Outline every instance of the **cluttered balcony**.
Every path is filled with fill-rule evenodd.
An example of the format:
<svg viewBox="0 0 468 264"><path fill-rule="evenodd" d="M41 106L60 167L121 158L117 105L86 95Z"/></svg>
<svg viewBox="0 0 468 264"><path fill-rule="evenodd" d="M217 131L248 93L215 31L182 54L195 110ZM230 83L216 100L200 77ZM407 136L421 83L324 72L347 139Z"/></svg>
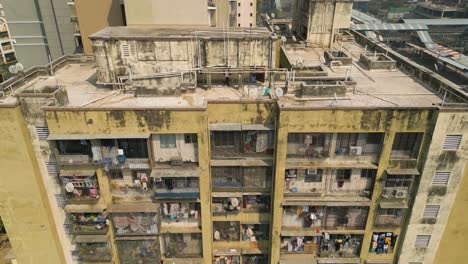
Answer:
<svg viewBox="0 0 468 264"><path fill-rule="evenodd" d="M185 233L183 234L163 234L163 240L164 246L162 249L162 253L167 259L174 258L198 258L202 257L202 239L201 234L195 234Z"/></svg>
<svg viewBox="0 0 468 264"><path fill-rule="evenodd" d="M92 158L91 142L88 140L58 140L56 141L58 153L58 160L60 165L89 165L93 163Z"/></svg>
<svg viewBox="0 0 468 264"><path fill-rule="evenodd" d="M330 160L343 161L359 161L375 163L378 159L383 140L383 133L290 133L288 137L287 158L302 159L322 161Z"/></svg>
<svg viewBox="0 0 468 264"><path fill-rule="evenodd" d="M75 237L75 242L77 246L77 251L74 252L74 254L77 254L80 261L85 262L112 262L112 254L107 235L95 235L91 236L87 235L85 236L79 236Z"/></svg>
<svg viewBox="0 0 468 264"><path fill-rule="evenodd" d="M159 238L155 237L148 237L148 238L136 240L120 240L116 237L116 244L118 252L120 263L138 263L147 264L156 263L160 263L160 256Z"/></svg>
<svg viewBox="0 0 468 264"><path fill-rule="evenodd" d="M414 181L414 177L418 171L414 170L409 170L401 169L403 170L395 169L387 169L387 174L386 176L382 193L382 197L386 199L398 199L405 200L409 197L412 186ZM412 174L404 174L408 171L411 173L411 171L416 171Z"/></svg>
<svg viewBox="0 0 468 264"><path fill-rule="evenodd" d="M97 202L99 195L99 186L95 170L61 170L59 174L61 182L65 192L66 198L71 202Z"/></svg>
<svg viewBox="0 0 468 264"><path fill-rule="evenodd" d="M285 196L311 196L334 195L357 196L370 197L373 187L377 170L373 169L343 169L321 168L316 168L314 169L286 169L285 174Z"/></svg>
<svg viewBox="0 0 468 264"><path fill-rule="evenodd" d="M213 131L210 132L211 154L212 159L223 159L247 157L271 158L274 152L274 130L255 130L235 131L230 130L219 131L221 130ZM214 129L221 129L220 126ZM238 129L240 130L240 124Z"/></svg>
<svg viewBox="0 0 468 264"><path fill-rule="evenodd" d="M68 220L71 226L71 233L78 235L104 235L108 233L108 228L106 223L107 217L105 213L70 213L68 216Z"/></svg>
<svg viewBox="0 0 468 264"><path fill-rule="evenodd" d="M213 223L213 234L214 240L215 242L220 241L240 241L240 222L232 221L216 221L214 222Z"/></svg>
<svg viewBox="0 0 468 264"><path fill-rule="evenodd" d="M242 240L243 241L248 241L252 242L259 241L268 241L269 239L269 232L270 232L268 224L241 224Z"/></svg>
<svg viewBox="0 0 468 264"><path fill-rule="evenodd" d="M159 234L159 215L155 212L125 212L117 213L113 212L111 216L115 231L116 236L146 236L151 235L153 236Z"/></svg>
<svg viewBox="0 0 468 264"><path fill-rule="evenodd" d="M283 211L282 222L283 230L292 234L304 234L319 233L323 230L364 230L366 224L368 212L368 207L354 207L350 206L346 207L306 206L284 206Z"/></svg>
<svg viewBox="0 0 468 264"><path fill-rule="evenodd" d="M176 233L174 232L182 233L186 233L199 232L201 223L200 204L193 202L176 202L172 203L162 203L162 210L161 233Z"/></svg>
<svg viewBox="0 0 468 264"><path fill-rule="evenodd" d="M93 158L98 164L101 162L106 170L116 170L120 169L139 170L150 170L149 162L148 143L147 135L141 135L145 138L129 138L107 139L100 140L100 149L97 145L94 149Z"/></svg>
<svg viewBox="0 0 468 264"><path fill-rule="evenodd" d="M109 179L111 188L112 198L115 203L138 202L151 202L154 192L155 185L154 178L148 176L151 174L148 170L129 170L113 169L106 172Z"/></svg>
<svg viewBox="0 0 468 264"><path fill-rule="evenodd" d="M242 195L238 193L237 197L213 197L212 202L212 211L213 215L234 214L235 214L239 213L241 209Z"/></svg>
<svg viewBox="0 0 468 264"><path fill-rule="evenodd" d="M161 179L156 182L155 198L197 198L200 196L199 185L199 177L165 177Z"/></svg>
<svg viewBox="0 0 468 264"><path fill-rule="evenodd" d="M363 237L362 235L332 234L325 233L320 236L281 236L281 248L280 250L281 254L307 254L312 257L325 258L359 258Z"/></svg>
<svg viewBox="0 0 468 264"><path fill-rule="evenodd" d="M212 187L213 191L247 191L245 192L254 191L262 191L269 192L271 191L272 173L272 167L268 166L258 167L245 167L223 166L218 167L212 167Z"/></svg>

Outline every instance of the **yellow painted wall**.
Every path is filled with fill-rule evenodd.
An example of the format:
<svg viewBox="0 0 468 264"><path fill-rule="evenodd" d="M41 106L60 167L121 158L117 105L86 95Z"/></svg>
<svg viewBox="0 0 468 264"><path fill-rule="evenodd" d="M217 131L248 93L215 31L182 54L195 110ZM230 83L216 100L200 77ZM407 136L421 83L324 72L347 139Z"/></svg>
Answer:
<svg viewBox="0 0 468 264"><path fill-rule="evenodd" d="M79 25L85 54L93 55L91 42L88 38L90 35L108 26L123 26L123 19L120 4L120 0L101 0L97 1L93 0L75 0L76 13L78 17Z"/></svg>
<svg viewBox="0 0 468 264"><path fill-rule="evenodd" d="M0 108L0 154L0 212L18 262L22 264L35 264L39 263L58 264L65 263L65 259L59 239L55 224L42 180L37 162L35 158L29 134L19 106L12 108Z"/></svg>
<svg viewBox="0 0 468 264"><path fill-rule="evenodd" d="M466 242L466 234L468 234L468 180L468 172L466 164L465 166L464 174L457 193L452 209L435 257L434 262L435 264L456 263L462 263L463 261L468 259L468 252Z"/></svg>
<svg viewBox="0 0 468 264"><path fill-rule="evenodd" d="M210 124L217 123L230 123L253 124L273 124L276 122L277 114L277 107L275 103L248 102L242 103L213 103L209 102L207 109L208 121Z"/></svg>

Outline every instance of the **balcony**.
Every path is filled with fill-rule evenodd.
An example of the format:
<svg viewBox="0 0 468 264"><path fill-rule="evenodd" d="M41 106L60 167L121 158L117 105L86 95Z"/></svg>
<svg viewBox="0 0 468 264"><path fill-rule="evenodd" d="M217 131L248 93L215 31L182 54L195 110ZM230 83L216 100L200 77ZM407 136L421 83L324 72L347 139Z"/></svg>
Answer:
<svg viewBox="0 0 468 264"><path fill-rule="evenodd" d="M398 160L401 159L417 159L422 141L423 137L423 133L396 133L395 136L392 147L390 158Z"/></svg>
<svg viewBox="0 0 468 264"><path fill-rule="evenodd" d="M158 243L159 239L155 237L151 238L148 238L144 240L117 240L116 242L120 263L142 263L146 264L153 263L160 263L160 248Z"/></svg>
<svg viewBox="0 0 468 264"><path fill-rule="evenodd" d="M336 207L314 206L284 206L283 211L282 224L286 232L297 232L298 235L303 231L315 233L319 230L339 230L361 230L365 229L368 212L368 207Z"/></svg>
<svg viewBox="0 0 468 264"><path fill-rule="evenodd" d="M285 196L315 196L330 195L357 196L370 197L371 192L375 178L376 170L372 169L324 169L287 169L285 172Z"/></svg>
<svg viewBox="0 0 468 264"><path fill-rule="evenodd" d="M222 166L220 167L212 167L212 188L214 192L221 191L255 192L271 192L272 167L268 166L258 167L246 167Z"/></svg>
<svg viewBox="0 0 468 264"><path fill-rule="evenodd" d="M251 212L260 213L268 213L270 212L271 204L271 199L270 195L244 195L242 198L242 209L241 207L242 212L246 212L247 213Z"/></svg>
<svg viewBox="0 0 468 264"><path fill-rule="evenodd" d="M240 213L242 202L241 194L237 197L213 197L212 202L212 211L213 215L234 214Z"/></svg>
<svg viewBox="0 0 468 264"><path fill-rule="evenodd" d="M266 255L243 255L242 258L242 263L245 264L268 264L268 256Z"/></svg>
<svg viewBox="0 0 468 264"><path fill-rule="evenodd" d="M116 236L135 236L156 235L159 233L158 226L159 218L158 214L153 212L137 213L112 213L112 218Z"/></svg>
<svg viewBox="0 0 468 264"><path fill-rule="evenodd" d="M375 232L373 233L372 234L372 238L369 247L369 253L382 254L390 254L394 253L394 248L397 241L398 236L396 233L390 232Z"/></svg>
<svg viewBox="0 0 468 264"><path fill-rule="evenodd" d="M197 134L155 134L151 136L152 151L155 163L167 163L173 165L180 165L187 163L198 163L198 139Z"/></svg>
<svg viewBox="0 0 468 264"><path fill-rule="evenodd" d="M168 177L166 178L161 178L161 182L156 182L156 186L155 197L158 198L199 198L200 193L199 190L199 177Z"/></svg>
<svg viewBox="0 0 468 264"><path fill-rule="evenodd" d="M333 160L340 161L357 161L374 163L378 161L378 157L380 152L383 140L383 133L338 133L334 134L330 133L290 133L288 136L287 158L306 159L313 159L319 161Z"/></svg>
<svg viewBox="0 0 468 264"><path fill-rule="evenodd" d="M240 224L239 222L219 221L220 222L215 221L214 223L213 221L213 230L214 242L221 241L240 241Z"/></svg>
<svg viewBox="0 0 468 264"><path fill-rule="evenodd" d="M359 258L363 235L330 234L326 233L321 236L309 236L293 237L281 236L281 247L280 251L282 255L289 254L306 254L312 257L327 258Z"/></svg>
<svg viewBox="0 0 468 264"><path fill-rule="evenodd" d="M91 142L88 140L56 140L58 152L58 160L60 165L88 165L92 164L92 159Z"/></svg>
<svg viewBox="0 0 468 264"><path fill-rule="evenodd" d="M258 131L253 130L249 131L211 131L210 135L211 149L211 155L212 159L223 159L247 157L271 158L274 151L274 131Z"/></svg>
<svg viewBox="0 0 468 264"><path fill-rule="evenodd" d="M201 217L200 212L200 203L177 202L175 203L162 203L162 213L161 232L164 233L194 233L200 231L200 221Z"/></svg>
<svg viewBox="0 0 468 264"><path fill-rule="evenodd" d="M163 238L164 244L164 248L163 253L166 258L198 258L202 257L202 241L201 234L164 234Z"/></svg>
<svg viewBox="0 0 468 264"><path fill-rule="evenodd" d="M252 242L259 241L268 241L269 239L269 232L270 232L268 224L243 224L241 225L242 237L242 241L248 241Z"/></svg>
<svg viewBox="0 0 468 264"><path fill-rule="evenodd" d="M71 225L71 233L78 235L103 235L107 234L108 230L106 223L106 216L101 213L71 213L68 220L70 221Z"/></svg>
<svg viewBox="0 0 468 264"><path fill-rule="evenodd" d="M402 216L401 215L389 214L378 214L375 220L375 226L392 226L396 227L401 225L402 220Z"/></svg>
<svg viewBox="0 0 468 264"><path fill-rule="evenodd" d="M107 173L110 183L113 201L116 203L148 202L151 202L154 192L154 181L152 177L147 177L151 174L146 170L131 170L109 169Z"/></svg>
<svg viewBox="0 0 468 264"><path fill-rule="evenodd" d="M97 202L99 195L99 187L96 175L94 170L60 170L60 179L67 199L74 202L84 202L86 201Z"/></svg>
<svg viewBox="0 0 468 264"><path fill-rule="evenodd" d="M108 262L112 261L112 253L109 244L107 236L78 236L74 239L77 244L77 253L80 261L87 262Z"/></svg>

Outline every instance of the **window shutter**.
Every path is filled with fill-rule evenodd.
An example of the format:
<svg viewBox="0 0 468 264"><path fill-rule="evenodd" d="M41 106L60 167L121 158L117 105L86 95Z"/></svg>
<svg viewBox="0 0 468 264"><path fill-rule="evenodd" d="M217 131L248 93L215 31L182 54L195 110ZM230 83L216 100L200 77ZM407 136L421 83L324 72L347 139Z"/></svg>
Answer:
<svg viewBox="0 0 468 264"><path fill-rule="evenodd" d="M459 147L461 143L462 135L446 135L443 145L443 150L458 150Z"/></svg>
<svg viewBox="0 0 468 264"><path fill-rule="evenodd" d="M49 135L49 131L47 126L46 125L44 126L36 126L36 134L38 139L41 140L45 140L47 139Z"/></svg>
<svg viewBox="0 0 468 264"><path fill-rule="evenodd" d="M426 205L424 210L423 217L426 218L437 218L439 210L440 210L440 205Z"/></svg>
<svg viewBox="0 0 468 264"><path fill-rule="evenodd" d="M416 236L415 247L418 248L427 248L429 244L431 237L430 235L418 235Z"/></svg>
<svg viewBox="0 0 468 264"><path fill-rule="evenodd" d="M121 53L123 58L127 58L130 57L131 53L129 44L121 44Z"/></svg>
<svg viewBox="0 0 468 264"><path fill-rule="evenodd" d="M450 172L444 171L436 171L433 176L432 184L437 185L447 185L450 177Z"/></svg>

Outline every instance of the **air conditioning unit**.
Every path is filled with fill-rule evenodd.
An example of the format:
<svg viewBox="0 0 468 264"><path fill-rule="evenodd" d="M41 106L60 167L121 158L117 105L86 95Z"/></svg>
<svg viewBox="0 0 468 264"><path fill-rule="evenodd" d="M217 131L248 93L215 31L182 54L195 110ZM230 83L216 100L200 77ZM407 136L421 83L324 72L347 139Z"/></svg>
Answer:
<svg viewBox="0 0 468 264"><path fill-rule="evenodd" d="M406 198L408 195L408 191L406 190L397 190L395 197L398 198Z"/></svg>
<svg viewBox="0 0 468 264"><path fill-rule="evenodd" d="M172 157L169 162L171 166L182 166L183 164L183 159L180 157Z"/></svg>
<svg viewBox="0 0 468 264"><path fill-rule="evenodd" d="M316 175L317 173L317 169L307 169L306 172L307 175Z"/></svg>
<svg viewBox="0 0 468 264"><path fill-rule="evenodd" d="M350 146L350 155L354 155L359 156L362 154L362 147L360 146Z"/></svg>
<svg viewBox="0 0 468 264"><path fill-rule="evenodd" d="M162 178L160 177L156 177L155 180L155 182L162 182Z"/></svg>

